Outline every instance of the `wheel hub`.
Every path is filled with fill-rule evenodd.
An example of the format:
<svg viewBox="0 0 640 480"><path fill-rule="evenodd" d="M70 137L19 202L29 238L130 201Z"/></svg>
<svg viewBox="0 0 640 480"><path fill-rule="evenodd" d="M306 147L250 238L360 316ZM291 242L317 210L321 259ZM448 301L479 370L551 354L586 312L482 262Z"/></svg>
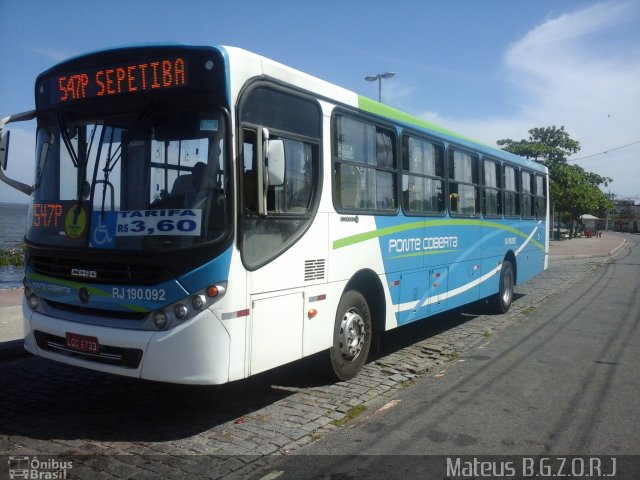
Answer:
<svg viewBox="0 0 640 480"><path fill-rule="evenodd" d="M366 328L365 323L361 316L359 311L355 308L351 308L343 316L339 333L340 347L341 354L347 359L352 360L356 358L360 353L365 342L366 332Z"/></svg>
<svg viewBox="0 0 640 480"><path fill-rule="evenodd" d="M502 284L503 289L502 298L504 303L507 304L511 302L512 289L513 279L511 274L508 270L505 274L503 278L503 286Z"/></svg>

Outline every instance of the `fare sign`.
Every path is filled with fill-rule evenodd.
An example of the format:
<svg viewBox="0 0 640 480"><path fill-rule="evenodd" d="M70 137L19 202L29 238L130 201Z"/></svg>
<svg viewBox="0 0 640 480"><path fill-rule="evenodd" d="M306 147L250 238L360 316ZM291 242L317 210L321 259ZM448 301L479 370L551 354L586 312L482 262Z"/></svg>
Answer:
<svg viewBox="0 0 640 480"><path fill-rule="evenodd" d="M156 91L186 86L188 81L187 74L187 62L183 56L167 58L160 58L148 61L138 61L91 68L83 70L60 74L51 79L52 84L52 102L57 103L62 103L90 98L115 96L137 92Z"/></svg>

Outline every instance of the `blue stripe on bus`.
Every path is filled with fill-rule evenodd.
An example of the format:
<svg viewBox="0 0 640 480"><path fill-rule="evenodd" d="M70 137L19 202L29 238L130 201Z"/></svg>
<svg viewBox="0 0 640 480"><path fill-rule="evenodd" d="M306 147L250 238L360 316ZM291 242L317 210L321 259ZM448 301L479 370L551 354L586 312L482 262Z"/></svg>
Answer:
<svg viewBox="0 0 640 480"><path fill-rule="evenodd" d="M377 235L393 305L397 308L396 317L399 324L407 323L446 310L478 300L497 292L500 268L505 255L510 251L516 256L518 283L527 280L544 269L544 222L540 220L497 220L493 221L452 219L445 219L418 221L406 217L404 223L397 217L376 217L376 224L381 234Z"/></svg>

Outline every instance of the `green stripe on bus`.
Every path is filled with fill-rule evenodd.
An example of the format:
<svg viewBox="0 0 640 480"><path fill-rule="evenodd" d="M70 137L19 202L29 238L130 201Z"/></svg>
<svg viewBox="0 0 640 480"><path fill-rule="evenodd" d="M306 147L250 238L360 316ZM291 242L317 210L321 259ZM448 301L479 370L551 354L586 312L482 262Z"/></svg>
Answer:
<svg viewBox="0 0 640 480"><path fill-rule="evenodd" d="M462 135L442 127L436 124L431 123L408 114L389 106L382 104L363 96L358 96L358 105L360 109L377 115L409 124L428 129L436 132L454 137L480 145L489 146L482 142Z"/></svg>
<svg viewBox="0 0 640 480"><path fill-rule="evenodd" d="M54 285L61 285L75 289L86 288L89 294L95 296L107 298L112 298L112 294L100 289L77 282L49 277L47 276L35 273L28 273L26 276L28 280L32 280L44 282L48 282ZM139 312L147 312L150 310L136 305L120 303L120 305L132 311Z"/></svg>
<svg viewBox="0 0 640 480"><path fill-rule="evenodd" d="M446 220L436 220L421 222L414 222L383 228L361 233L333 241L334 250L373 239L405 231L410 230L432 227L447 226L478 226L490 228L494 228L507 231L525 239L529 238L529 234L524 233L512 227L493 222L489 222L482 220ZM544 245L533 238L529 241L537 247L544 250Z"/></svg>
<svg viewBox="0 0 640 480"><path fill-rule="evenodd" d="M379 237L389 235L400 232L424 227L424 222L416 222L396 225L354 235L337 240L333 242L333 249L337 249Z"/></svg>

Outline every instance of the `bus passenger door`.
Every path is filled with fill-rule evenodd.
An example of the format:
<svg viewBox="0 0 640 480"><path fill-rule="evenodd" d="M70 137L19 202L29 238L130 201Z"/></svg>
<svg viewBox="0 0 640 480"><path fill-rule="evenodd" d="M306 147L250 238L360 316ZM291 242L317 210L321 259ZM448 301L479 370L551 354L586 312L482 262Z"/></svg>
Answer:
<svg viewBox="0 0 640 480"><path fill-rule="evenodd" d="M310 285L307 275L307 265L309 261L321 263L323 271L327 252L325 217L319 217L313 223L312 204L318 181L318 146L312 142L290 137L281 132L277 133L264 127L245 124L242 133L243 162L241 176L242 187L240 199L240 247L243 263L247 270L248 299L251 307L250 327L247 342L250 375L302 358L305 320L304 307L304 287Z"/></svg>
<svg viewBox="0 0 640 480"><path fill-rule="evenodd" d="M322 111L316 99L268 81L251 82L243 91L238 102L239 134L238 189L238 244L243 265L247 272L247 303L250 308L249 327L246 338L248 371L253 374L302 358L306 329L314 331L305 312L305 296L314 285L326 281L324 271L328 250L326 216L317 216L321 178L320 156ZM308 276L308 264L321 265L321 274ZM327 329L327 337L331 340L332 330Z"/></svg>

